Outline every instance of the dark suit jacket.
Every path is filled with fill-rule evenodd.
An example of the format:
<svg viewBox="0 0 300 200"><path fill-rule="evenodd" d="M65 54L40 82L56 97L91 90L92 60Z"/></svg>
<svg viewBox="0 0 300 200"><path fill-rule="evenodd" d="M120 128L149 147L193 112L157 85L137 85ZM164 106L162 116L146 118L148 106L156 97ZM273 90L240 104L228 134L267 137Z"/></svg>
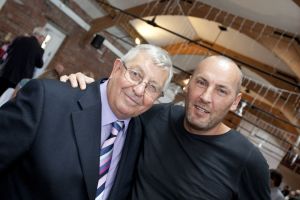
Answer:
<svg viewBox="0 0 300 200"><path fill-rule="evenodd" d="M94 200L97 186L100 148L101 114L101 103L99 87L99 81L92 84L84 91L72 88L67 84L52 80L32 80L20 91L14 102L9 102L0 108L0 200L6 199L13 200L17 199L40 200L44 199L59 200L83 200L87 199ZM137 157L141 140L141 135L139 118L133 118L130 122L114 185L109 196L109 200L121 200L126 198L131 189Z"/></svg>
<svg viewBox="0 0 300 200"><path fill-rule="evenodd" d="M12 42L7 51L8 55L6 59L3 64L3 68L0 76L11 82L17 84L21 79L26 78L32 78L34 70L34 67L41 68L43 65L43 59L42 59L44 51L41 47L38 41L34 36L28 37L20 36L22 37L18 37Z"/></svg>

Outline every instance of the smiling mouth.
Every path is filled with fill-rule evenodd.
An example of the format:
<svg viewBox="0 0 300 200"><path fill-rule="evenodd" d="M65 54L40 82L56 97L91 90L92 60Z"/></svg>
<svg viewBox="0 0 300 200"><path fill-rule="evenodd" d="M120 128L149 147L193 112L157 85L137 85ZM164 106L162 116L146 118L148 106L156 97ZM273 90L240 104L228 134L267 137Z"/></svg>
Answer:
<svg viewBox="0 0 300 200"><path fill-rule="evenodd" d="M200 111L208 114L209 113L211 113L209 111L202 107L197 105L195 105L195 108Z"/></svg>
<svg viewBox="0 0 300 200"><path fill-rule="evenodd" d="M139 102L141 101L139 101L135 98L130 96L130 95L125 94L125 95L129 100L137 105L143 105Z"/></svg>

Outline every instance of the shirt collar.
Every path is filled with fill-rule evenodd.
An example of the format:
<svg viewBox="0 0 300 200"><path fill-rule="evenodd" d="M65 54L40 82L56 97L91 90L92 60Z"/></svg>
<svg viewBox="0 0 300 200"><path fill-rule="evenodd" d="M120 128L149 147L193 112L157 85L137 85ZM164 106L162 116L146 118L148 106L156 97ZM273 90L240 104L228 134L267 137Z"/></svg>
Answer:
<svg viewBox="0 0 300 200"><path fill-rule="evenodd" d="M106 81L100 84L100 92L101 96L102 110L101 117L102 121L101 122L101 126L109 125L110 124L121 119L118 119L112 111L108 103L107 89L107 85L108 81L107 79ZM120 121L124 121L125 127L127 127L131 118L127 118L129 119L123 119Z"/></svg>

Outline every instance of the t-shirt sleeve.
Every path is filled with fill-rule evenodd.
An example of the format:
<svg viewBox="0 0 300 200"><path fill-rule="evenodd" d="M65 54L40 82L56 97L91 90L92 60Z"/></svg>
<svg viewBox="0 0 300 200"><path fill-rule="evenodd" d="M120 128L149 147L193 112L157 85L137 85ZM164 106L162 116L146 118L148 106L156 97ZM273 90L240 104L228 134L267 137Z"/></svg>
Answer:
<svg viewBox="0 0 300 200"><path fill-rule="evenodd" d="M242 171L241 174L240 180L238 184L238 199L241 200L270 200L269 176L269 167L266 161L263 156L257 148L254 148L248 157L248 158Z"/></svg>

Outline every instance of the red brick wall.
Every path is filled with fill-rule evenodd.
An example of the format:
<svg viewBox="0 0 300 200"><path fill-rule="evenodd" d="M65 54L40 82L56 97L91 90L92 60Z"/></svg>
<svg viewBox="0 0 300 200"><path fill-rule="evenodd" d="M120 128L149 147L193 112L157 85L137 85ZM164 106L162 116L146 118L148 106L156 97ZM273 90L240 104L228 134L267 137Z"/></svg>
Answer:
<svg viewBox="0 0 300 200"><path fill-rule="evenodd" d="M84 46L80 46L79 43L86 31L83 29L56 7L55 5L48 1L44 0L27 0L20 1L22 4L16 2L12 0L8 0L6 2L0 11L0 40L3 40L6 34L12 33L13 38L19 35L26 34L24 33L30 34L35 26L44 26L47 22L51 22L53 24L66 34L66 38L49 65L48 68L53 68L58 63L63 64L66 68L65 73L68 73L80 71L90 71L95 74L96 78L108 76L112 68L113 62L116 56L102 46L103 55L99 54L91 45L87 44ZM81 10L75 2L66 0L64 3L88 23L91 21L90 17Z"/></svg>

